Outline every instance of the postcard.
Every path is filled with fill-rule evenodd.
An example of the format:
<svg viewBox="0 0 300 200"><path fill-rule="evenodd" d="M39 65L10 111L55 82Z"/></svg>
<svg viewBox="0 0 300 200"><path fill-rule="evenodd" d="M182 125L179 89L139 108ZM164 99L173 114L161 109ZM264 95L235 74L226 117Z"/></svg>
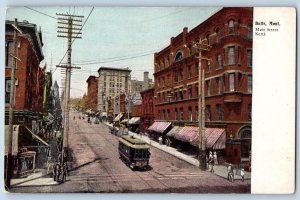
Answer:
<svg viewBox="0 0 300 200"><path fill-rule="evenodd" d="M5 133L4 176L5 190L14 193L208 193L287 194L295 192L295 96L296 10L289 7L105 7L42 7L25 6L7 8L5 30L5 72L4 83L5 125L2 129Z"/></svg>

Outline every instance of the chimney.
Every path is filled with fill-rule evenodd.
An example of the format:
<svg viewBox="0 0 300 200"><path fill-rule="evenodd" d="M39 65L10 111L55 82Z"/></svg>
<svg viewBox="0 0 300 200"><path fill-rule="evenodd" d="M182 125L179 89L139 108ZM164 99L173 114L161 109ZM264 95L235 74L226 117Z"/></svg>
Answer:
<svg viewBox="0 0 300 200"><path fill-rule="evenodd" d="M146 71L144 73L144 78L143 83L144 81L143 85L144 85L143 91L144 90L149 88L149 73L150 72Z"/></svg>

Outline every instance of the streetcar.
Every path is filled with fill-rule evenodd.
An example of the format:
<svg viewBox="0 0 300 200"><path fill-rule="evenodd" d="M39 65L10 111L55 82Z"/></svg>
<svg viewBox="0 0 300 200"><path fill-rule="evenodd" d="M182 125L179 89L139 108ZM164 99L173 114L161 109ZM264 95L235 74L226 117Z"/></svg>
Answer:
<svg viewBox="0 0 300 200"><path fill-rule="evenodd" d="M119 151L120 159L124 161L131 169L145 169L149 166L150 152L150 147L143 141L132 136L126 135L124 135L119 138Z"/></svg>

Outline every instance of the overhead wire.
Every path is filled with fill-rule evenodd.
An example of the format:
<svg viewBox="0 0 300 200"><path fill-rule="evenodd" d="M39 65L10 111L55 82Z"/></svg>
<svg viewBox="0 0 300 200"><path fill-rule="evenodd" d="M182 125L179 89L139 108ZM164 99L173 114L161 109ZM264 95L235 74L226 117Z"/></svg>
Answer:
<svg viewBox="0 0 300 200"><path fill-rule="evenodd" d="M41 14L54 19L57 20L57 18L43 12L39 11L27 6L23 6L26 8Z"/></svg>

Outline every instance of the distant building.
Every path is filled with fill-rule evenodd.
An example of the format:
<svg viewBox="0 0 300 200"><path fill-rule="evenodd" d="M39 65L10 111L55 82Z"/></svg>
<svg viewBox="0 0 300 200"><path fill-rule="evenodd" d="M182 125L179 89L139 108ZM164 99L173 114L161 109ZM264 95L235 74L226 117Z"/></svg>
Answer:
<svg viewBox="0 0 300 200"><path fill-rule="evenodd" d="M22 30L23 34L18 36L17 55L20 61L17 60L15 78L16 78L15 87L14 124L31 124L32 119L39 119L43 111L43 95L45 76L45 68L40 68L40 63L44 58L42 49L43 45L41 29L39 31L36 25L25 21L21 22L18 22L17 26ZM13 36L14 28L12 27L13 21L6 21L5 44L5 124L8 124L8 118L10 102L10 92L11 70L13 58L9 55L13 53Z"/></svg>
<svg viewBox="0 0 300 200"><path fill-rule="evenodd" d="M88 86L87 93L87 109L90 109L95 112L98 110L98 77L94 76L89 76L89 77L86 82L87 82Z"/></svg>
<svg viewBox="0 0 300 200"><path fill-rule="evenodd" d="M152 88L145 90L141 92L142 99L141 112L141 122L140 127L142 132L146 132L148 128L149 127L153 124L154 120L154 89L152 86Z"/></svg>
<svg viewBox="0 0 300 200"><path fill-rule="evenodd" d="M128 68L116 68L104 67L100 67L98 71L99 75L98 82L98 110L102 113L106 113L108 109L108 99L112 98L111 99L112 106L113 110L113 112L116 116L119 113L120 109L119 98L118 100L112 99L118 96L123 92L127 93L129 92L130 84L130 76L131 70Z"/></svg>

